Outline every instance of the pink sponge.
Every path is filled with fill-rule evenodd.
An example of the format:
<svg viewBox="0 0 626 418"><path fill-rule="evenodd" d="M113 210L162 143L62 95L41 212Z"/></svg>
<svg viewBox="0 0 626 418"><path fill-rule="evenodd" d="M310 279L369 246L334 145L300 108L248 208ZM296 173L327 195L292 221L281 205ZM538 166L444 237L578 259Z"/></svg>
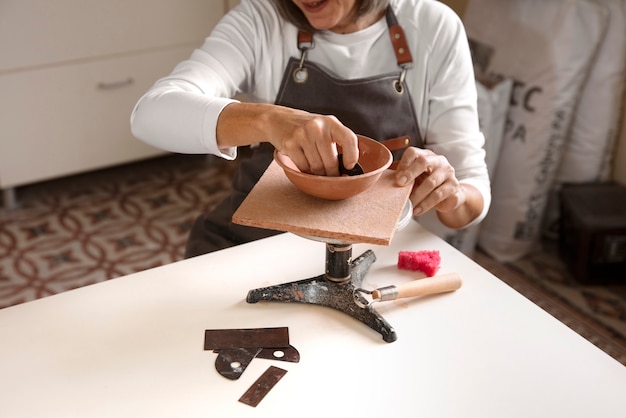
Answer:
<svg viewBox="0 0 626 418"><path fill-rule="evenodd" d="M440 253L436 250L431 251L425 250L420 251L400 251L398 255L398 261L397 265L399 269L424 272L429 277L433 277L439 268L441 260Z"/></svg>

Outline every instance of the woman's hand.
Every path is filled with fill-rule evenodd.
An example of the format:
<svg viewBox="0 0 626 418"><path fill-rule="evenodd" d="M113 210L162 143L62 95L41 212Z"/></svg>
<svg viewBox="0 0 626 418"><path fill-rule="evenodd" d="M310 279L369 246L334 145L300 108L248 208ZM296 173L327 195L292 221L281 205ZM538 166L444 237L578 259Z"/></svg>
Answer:
<svg viewBox="0 0 626 418"><path fill-rule="evenodd" d="M333 116L320 115L276 105L241 103L233 103L224 108L218 120L217 133L218 142L221 147L247 145L256 142L270 142L277 150L291 159L301 171L313 174L335 176L339 176L337 155L339 146L343 155L343 161L346 168L351 169L358 161L358 141L356 135Z"/></svg>
<svg viewBox="0 0 626 418"><path fill-rule="evenodd" d="M482 196L475 187L465 184L461 184L455 176L455 170L444 156L438 155L429 150L410 147L404 153L401 160L396 169L396 181L398 185L404 186L414 181L413 190L409 196L414 208L414 215L420 215L432 209L436 210L439 218L443 224L451 228L460 228L465 226L481 213L483 206Z"/></svg>
<svg viewBox="0 0 626 418"><path fill-rule="evenodd" d="M281 114L278 121L272 127L272 136L270 140L278 151L290 157L299 169L304 172L320 175L338 176L338 145L343 155L343 160L347 168L352 168L358 160L358 154L357 137L352 131L339 122L337 118L333 116L320 115L284 108L278 108Z"/></svg>

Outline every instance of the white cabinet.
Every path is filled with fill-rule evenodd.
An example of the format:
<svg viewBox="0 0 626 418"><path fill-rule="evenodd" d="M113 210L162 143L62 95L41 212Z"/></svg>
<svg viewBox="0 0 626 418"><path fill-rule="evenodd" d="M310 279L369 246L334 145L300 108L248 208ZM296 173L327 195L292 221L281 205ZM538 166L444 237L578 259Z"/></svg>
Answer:
<svg viewBox="0 0 626 418"><path fill-rule="evenodd" d="M7 190L30 183L154 156L164 152L141 143L131 136L129 121L131 110L138 99L156 79L169 73L175 64L189 55L193 48L198 47L223 14L227 3L213 0L109 0L105 2L94 0L1 0L0 5L0 131L0 189Z"/></svg>

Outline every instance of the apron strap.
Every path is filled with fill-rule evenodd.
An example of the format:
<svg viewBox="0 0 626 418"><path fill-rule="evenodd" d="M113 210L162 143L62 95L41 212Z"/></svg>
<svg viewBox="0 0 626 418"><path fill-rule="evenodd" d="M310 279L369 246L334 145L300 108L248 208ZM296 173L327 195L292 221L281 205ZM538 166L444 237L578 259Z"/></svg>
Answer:
<svg viewBox="0 0 626 418"><path fill-rule="evenodd" d="M294 79L297 83L305 83L308 79L308 71L304 65L307 55L308 50L314 47L313 38L313 34L310 32L299 30L297 38L298 48L301 52L300 60L299 65L294 71L292 75Z"/></svg>
<svg viewBox="0 0 626 418"><path fill-rule="evenodd" d="M297 39L298 43L298 49L301 51L307 50L312 48L313 46L313 34L309 32L301 30L299 30Z"/></svg>
<svg viewBox="0 0 626 418"><path fill-rule="evenodd" d="M394 138L382 141L380 142L383 144L391 151L396 151L405 149L411 146L411 138L408 136L402 136L400 137ZM399 161L395 160L397 161L393 161L389 169L394 170L398 167Z"/></svg>
<svg viewBox="0 0 626 418"><path fill-rule="evenodd" d="M401 68L401 73L395 85L396 90L399 94L403 92L403 85L407 70L413 67L413 59L402 27L398 24L397 19L391 7L389 5L386 10L386 19L389 29L389 33L394 52L396 56L398 66ZM305 82L308 76L304 67L304 63L306 59L307 51L314 47L313 38L313 34L307 31L299 30L297 39L298 45L298 49L301 51L300 64L298 68L294 73L294 78L299 82Z"/></svg>
<svg viewBox="0 0 626 418"><path fill-rule="evenodd" d="M412 56L409 48L406 39L403 29L398 23L395 15L393 12L391 7L389 6L386 12L386 18L389 28L389 32L391 40L397 60L398 65L404 70L412 68L413 62Z"/></svg>

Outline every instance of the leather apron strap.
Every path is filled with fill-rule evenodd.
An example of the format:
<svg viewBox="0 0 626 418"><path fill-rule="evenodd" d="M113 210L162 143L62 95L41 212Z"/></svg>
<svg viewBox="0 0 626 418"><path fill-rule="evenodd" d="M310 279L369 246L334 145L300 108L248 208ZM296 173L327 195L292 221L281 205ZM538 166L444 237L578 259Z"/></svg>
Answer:
<svg viewBox="0 0 626 418"><path fill-rule="evenodd" d="M412 58L401 27L397 23L390 6L387 10L387 21L392 44L397 58L399 71L361 79L345 80L328 75L320 66L306 60L308 50L314 47L313 35L301 31L298 36L298 45L302 57L289 59L275 104L308 111L314 113L335 115L341 122L355 132L383 142L391 138L388 145L394 155L394 160L399 160L404 150L410 145L421 147L422 142L412 101L404 79L406 72L412 65ZM272 161L274 148L270 143L263 143L257 147L252 147L250 157L241 159L240 166L233 180L233 190L227 199L211 212L200 216L194 225L187 243L186 258L281 233L280 232L232 224L232 215Z"/></svg>

